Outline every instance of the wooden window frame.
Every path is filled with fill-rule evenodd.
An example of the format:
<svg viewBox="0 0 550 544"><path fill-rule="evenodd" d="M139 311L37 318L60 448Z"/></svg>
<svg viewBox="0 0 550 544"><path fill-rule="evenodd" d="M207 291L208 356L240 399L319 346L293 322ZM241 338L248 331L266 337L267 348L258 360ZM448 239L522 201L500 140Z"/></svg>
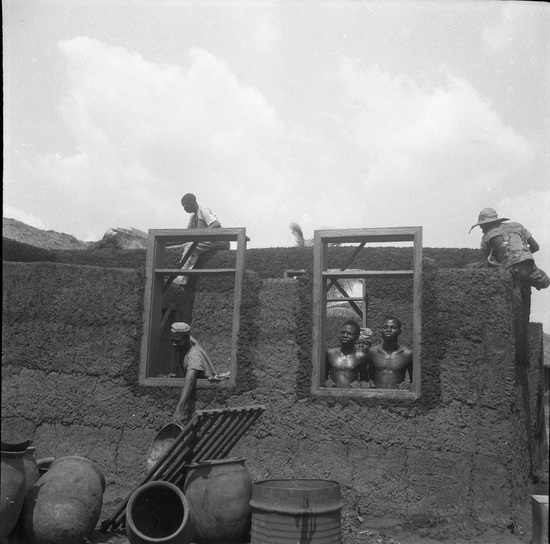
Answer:
<svg viewBox="0 0 550 544"><path fill-rule="evenodd" d="M422 268L422 227L397 227L395 228L384 228L337 230L322 230L314 232L314 268L313 331L312 361L313 367L311 393L318 397L388 398L417 400L421 395L421 316L422 294L421 286ZM349 278L381 279L386 278L409 278L413 278L413 328L412 332L413 346L413 377L410 391L394 389L361 389L327 388L323 387L325 366L326 348L325 326L327 307L327 282L332 279ZM387 242L413 242L413 270L393 270L373 271L369 270L353 271L346 271L361 248L367 243L383 243ZM338 243L356 243L360 244L347 264L339 271L328 271L328 245Z"/></svg>
<svg viewBox="0 0 550 544"><path fill-rule="evenodd" d="M235 280L230 366L230 378L214 382L204 379L197 379L197 388L215 388L234 389L237 375L237 354L240 323L240 311L245 267L247 238L245 228L220 228L216 229L153 229L148 231L148 241L146 265L146 279L144 297L143 326L140 355L139 384L150 386L183 386L186 378L150 377L149 373L152 359L159 342L163 295L165 279L183 275L190 276L234 276ZM187 242L199 243L203 241L233 241L237 243L235 269L185 269L184 275L181 268L166 268L165 261L166 246L182 245Z"/></svg>

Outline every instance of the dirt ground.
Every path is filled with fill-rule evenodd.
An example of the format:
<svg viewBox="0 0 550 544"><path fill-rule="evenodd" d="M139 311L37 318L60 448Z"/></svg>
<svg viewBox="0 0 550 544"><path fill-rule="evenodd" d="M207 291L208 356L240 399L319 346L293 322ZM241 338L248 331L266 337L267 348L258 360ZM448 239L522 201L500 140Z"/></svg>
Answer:
<svg viewBox="0 0 550 544"><path fill-rule="evenodd" d="M413 522L403 522L389 517L370 520L358 518L353 520L342 519L342 544L507 544L531 544L531 522L532 518L530 497L528 497L524 508L518 517L518 524L502 529L489 528L476 524L470 520L460 523L426 517L417 519ZM96 531L89 541L90 544L129 544L124 529L104 533ZM547 476L544 480L533 486L532 494L548 494L548 481ZM112 505L106 504L107 507L111 506L113 511L117 508L113 501ZM9 544L22 544L14 541Z"/></svg>

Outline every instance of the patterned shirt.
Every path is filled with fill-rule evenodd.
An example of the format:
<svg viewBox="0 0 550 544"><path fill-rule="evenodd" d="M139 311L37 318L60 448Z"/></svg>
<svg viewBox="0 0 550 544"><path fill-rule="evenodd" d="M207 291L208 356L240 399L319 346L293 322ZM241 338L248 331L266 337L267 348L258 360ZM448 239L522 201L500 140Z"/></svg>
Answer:
<svg viewBox="0 0 550 544"><path fill-rule="evenodd" d="M528 241L531 235L520 223L514 222L503 223L492 229L484 234L481 243L481 248L488 255L487 260L493 265L508 268L513 265L528 260L533 260ZM497 261L493 254L493 250L491 246L491 240L499 236L502 238L498 242L504 251L505 256L502 262Z"/></svg>

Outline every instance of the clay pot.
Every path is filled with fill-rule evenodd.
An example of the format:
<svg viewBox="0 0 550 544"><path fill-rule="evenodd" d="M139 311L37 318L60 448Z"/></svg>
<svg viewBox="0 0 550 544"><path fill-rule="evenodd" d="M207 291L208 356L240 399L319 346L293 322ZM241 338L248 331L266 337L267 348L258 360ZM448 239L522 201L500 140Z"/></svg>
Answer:
<svg viewBox="0 0 550 544"><path fill-rule="evenodd" d="M192 542L194 531L194 518L187 499L179 488L169 482L161 481L152 481L140 487L131 495L126 508L126 534L131 544L149 544L157 542L165 544L188 544Z"/></svg>
<svg viewBox="0 0 550 544"><path fill-rule="evenodd" d="M248 541L251 522L251 510L250 503L252 491L252 484L250 476L244 464L244 458L230 458L221 460L210 460L190 465L184 486L184 493L189 502L195 518L195 533L194 540L199 544L236 544Z"/></svg>
<svg viewBox="0 0 550 544"><path fill-rule="evenodd" d="M26 495L27 495L40 476L39 470L35 456L36 446L31 446L27 448L27 449L23 458L24 468L25 466L25 491Z"/></svg>
<svg viewBox="0 0 550 544"><path fill-rule="evenodd" d="M21 513L25 497L25 468L23 459L25 455L25 450L20 451L1 451L0 499L0 540L3 540L12 530L15 526Z"/></svg>
<svg viewBox="0 0 550 544"><path fill-rule="evenodd" d="M46 458L38 459L37 464L39 472L39 476L41 476L45 474L49 469L51 465L55 460L55 458L54 457L50 457Z"/></svg>
<svg viewBox="0 0 550 544"><path fill-rule="evenodd" d="M105 486L105 479L95 464L85 458L77 456L60 457L52 463L48 471L37 480L27 497L22 514L22 530L27 542L31 544L81 544L85 537L90 537L100 517Z"/></svg>

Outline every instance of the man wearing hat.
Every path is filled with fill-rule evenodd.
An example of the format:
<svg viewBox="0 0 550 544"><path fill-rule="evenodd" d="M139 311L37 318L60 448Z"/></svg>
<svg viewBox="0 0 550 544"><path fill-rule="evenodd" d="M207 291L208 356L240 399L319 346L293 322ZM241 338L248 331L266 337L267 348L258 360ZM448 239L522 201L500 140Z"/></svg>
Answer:
<svg viewBox="0 0 550 544"><path fill-rule="evenodd" d="M195 195L187 192L181 199L181 204L186 212L191 214L187 229L210 229L221 228L221 225L217 217L209 208L198 205ZM192 242L184 243L184 248L180 262L187 258L181 267L183 269L190 269L194 267L200 255L206 252L230 248L229 242L225 241L207 241L198 243L189 256L187 254L193 244ZM174 279L173 283L182 287L186 285L187 281L187 276L179 276Z"/></svg>
<svg viewBox="0 0 550 544"><path fill-rule="evenodd" d="M506 223L509 218L499 218L497 212L491 208L484 208L480 213L476 224L471 227L470 232L474 227L479 226L483 232L481 248L485 253L490 267L501 267L510 271L514 280L524 282L538 290L546 288L550 285L550 280L544 271L536 267L532 254L540 249L538 244L529 232L520 223L514 222Z"/></svg>
<svg viewBox="0 0 550 544"><path fill-rule="evenodd" d="M355 343L355 347L357 351L360 351L366 353L372 345L372 337L373 333L372 333L371 329L361 327L359 337Z"/></svg>
<svg viewBox="0 0 550 544"><path fill-rule="evenodd" d="M184 373L185 379L185 383L179 400L174 413L174 420L179 424L183 426L184 412L191 395L195 388L197 379L213 378L216 374L213 365L207 353L200 345L190 334L190 327L187 323L181 322L176 322L171 325L170 338L171 344L178 364Z"/></svg>

